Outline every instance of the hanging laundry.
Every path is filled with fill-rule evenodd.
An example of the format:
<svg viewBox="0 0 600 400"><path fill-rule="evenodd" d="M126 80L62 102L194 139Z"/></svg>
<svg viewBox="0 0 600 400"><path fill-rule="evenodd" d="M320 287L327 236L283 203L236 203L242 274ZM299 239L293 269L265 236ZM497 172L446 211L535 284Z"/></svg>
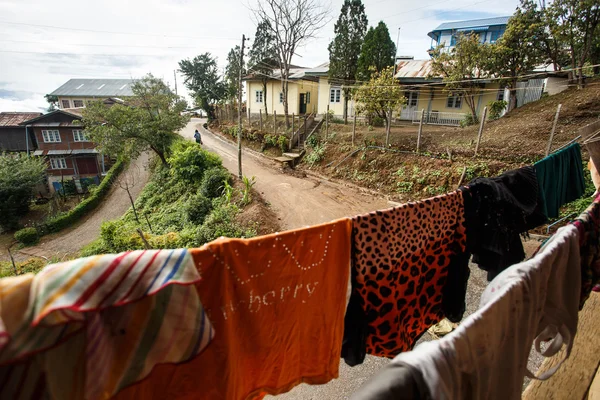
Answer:
<svg viewBox="0 0 600 400"><path fill-rule="evenodd" d="M369 380L356 392L350 397L350 400L428 400L436 398L429 396L428 388L420 371L410 365L399 362L392 362L380 370L373 378Z"/></svg>
<svg viewBox="0 0 600 400"><path fill-rule="evenodd" d="M347 325L358 326L364 318L367 324L366 342L358 336L362 330L345 331L345 344L342 354L350 366L362 361L361 356L365 351L373 355L389 357L410 349L422 334L431 326L446 316L453 321L460 320L465 308L466 283L469 275L468 262L465 251L465 237L463 201L462 195L459 191L430 199L356 217L353 221L353 292L359 295L352 298L346 317ZM356 301L360 302L360 307L353 307Z"/></svg>
<svg viewBox="0 0 600 400"><path fill-rule="evenodd" d="M108 399L124 388L144 379L158 364L186 362L202 352L212 339L214 332L205 314L194 286L200 279L190 254L185 250L130 251L117 255L100 255L48 266L35 276L31 275L0 279L0 399Z"/></svg>
<svg viewBox="0 0 600 400"><path fill-rule="evenodd" d="M534 165L536 172L541 193L542 193L543 203L542 209L545 215L550 218L555 218L559 216L559 208L565 204L578 199L584 194L585 188L585 184L583 172L583 164L581 154L581 146L577 143L575 143L541 160Z"/></svg>
<svg viewBox="0 0 600 400"><path fill-rule="evenodd" d="M221 239L192 251L198 269L203 277L197 288L216 333L211 345L197 358L186 364L178 366L161 365L157 367L148 379L126 391L119 398L158 398L162 399L191 398L240 400L262 398L265 393L276 394L288 391L300 383L323 384L338 376L340 350L342 342L344 315L349 294L350 248L351 220L345 219L323 225L250 239Z"/></svg>
<svg viewBox="0 0 600 400"><path fill-rule="evenodd" d="M489 282L500 272L509 266L522 261L525 256L520 234L543 224L547 221L541 207L541 195L538 189L536 173L533 167L524 167L519 169L509 171L495 178L478 178L470 182L463 190L465 215L467 230L467 245L469 252L473 253L473 262L477 264L484 270L488 271Z"/></svg>
<svg viewBox="0 0 600 400"><path fill-rule="evenodd" d="M581 291L581 297L578 309L582 309L592 290L595 291L600 291L600 195L597 195L592 203L577 219L572 222L578 229L580 241L581 267L582 280Z"/></svg>
<svg viewBox="0 0 600 400"><path fill-rule="evenodd" d="M558 353L564 344L566 348L565 359L569 356L577 329L580 288L580 267L578 230L572 225L561 228L547 243L534 258L506 269L491 282L483 293L479 310L464 320L458 328L448 335L437 341L423 343L410 352L400 354L392 361L409 365L421 373L430 396L437 399L460 399L464 398L483 399L507 399L520 398L524 376L536 379L546 379L553 375L562 362L537 377L527 369L527 362L533 342L542 356L551 357ZM540 343L551 341L542 353Z"/></svg>

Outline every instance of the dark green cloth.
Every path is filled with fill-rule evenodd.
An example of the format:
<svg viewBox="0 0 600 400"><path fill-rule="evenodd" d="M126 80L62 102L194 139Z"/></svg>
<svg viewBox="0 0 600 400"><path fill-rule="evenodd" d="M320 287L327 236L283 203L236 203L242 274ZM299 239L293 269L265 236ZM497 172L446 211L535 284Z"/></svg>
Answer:
<svg viewBox="0 0 600 400"><path fill-rule="evenodd" d="M539 185L544 203L542 209L545 214L548 218L555 218L559 216L559 208L565 204L578 199L584 194L585 186L581 153L581 149L579 143L575 143L557 152L552 154L538 162L534 165Z"/></svg>

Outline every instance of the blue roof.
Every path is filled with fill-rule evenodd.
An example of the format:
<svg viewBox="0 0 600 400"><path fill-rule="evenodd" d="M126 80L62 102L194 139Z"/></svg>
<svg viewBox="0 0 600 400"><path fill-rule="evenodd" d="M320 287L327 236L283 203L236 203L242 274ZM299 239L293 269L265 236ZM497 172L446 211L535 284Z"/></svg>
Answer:
<svg viewBox="0 0 600 400"><path fill-rule="evenodd" d="M506 25L508 21L511 16L504 16L500 17L489 18L470 20L451 22L443 23L433 30L432 32L446 30L470 28L485 26Z"/></svg>

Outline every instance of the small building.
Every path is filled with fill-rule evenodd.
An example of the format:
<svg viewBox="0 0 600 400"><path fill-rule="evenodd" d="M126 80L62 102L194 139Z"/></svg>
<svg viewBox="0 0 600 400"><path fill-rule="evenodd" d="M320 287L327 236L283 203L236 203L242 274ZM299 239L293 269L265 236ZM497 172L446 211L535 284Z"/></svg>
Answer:
<svg viewBox="0 0 600 400"><path fill-rule="evenodd" d="M37 142L37 150L33 152L33 156L44 157L47 161L47 177L50 191L57 191L61 189L63 182L73 180L78 191L80 191L90 183L98 184L102 176L106 173L108 160L97 151L95 143L89 141L81 125L82 116L78 109L60 109L38 117L22 122L21 125L30 127Z"/></svg>
<svg viewBox="0 0 600 400"><path fill-rule="evenodd" d="M28 120L41 116L43 113L35 112L0 112L0 152L25 152L35 150L37 144L36 143L33 134L29 130L27 126L23 126L22 123Z"/></svg>
<svg viewBox="0 0 600 400"><path fill-rule="evenodd" d="M60 109L83 108L90 101L111 98L121 101L134 95L131 86L135 81L131 79L71 79L50 94L58 97L58 105Z"/></svg>
<svg viewBox="0 0 600 400"><path fill-rule="evenodd" d="M342 118L344 113L344 91L340 83L329 79L329 61L314 68L306 70L306 74L310 76L318 79L318 114L324 115L329 110L336 118ZM354 101L350 99L348 102L348 116L354 115L355 109Z"/></svg>
<svg viewBox="0 0 600 400"><path fill-rule="evenodd" d="M461 34L467 34L474 33L478 35L481 43L494 43L504 34L510 16L502 16L493 18L477 19L443 23L427 34L431 39L431 49L436 48L439 44L444 44L444 50L449 50L455 46L457 37Z"/></svg>
<svg viewBox="0 0 600 400"><path fill-rule="evenodd" d="M247 113L257 115L260 109L265 115L265 107L269 114L275 112L280 115L284 114L283 102L282 81L280 70L276 69L267 77L267 90L264 94L263 79L263 74L252 72L242 79L246 82L247 104ZM289 114L303 115L317 112L319 83L317 78L306 73L308 68L293 66L290 70L290 75L288 83L288 110Z"/></svg>

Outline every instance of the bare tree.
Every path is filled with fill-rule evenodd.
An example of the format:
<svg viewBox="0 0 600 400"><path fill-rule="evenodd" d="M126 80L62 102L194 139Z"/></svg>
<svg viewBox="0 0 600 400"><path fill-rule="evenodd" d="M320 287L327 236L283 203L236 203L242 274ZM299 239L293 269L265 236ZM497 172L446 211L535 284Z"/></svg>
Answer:
<svg viewBox="0 0 600 400"><path fill-rule="evenodd" d="M316 33L330 21L330 9L326 6L321 5L317 0L258 0L256 7L252 10L257 24L265 20L274 37L277 59L281 75L284 113L286 122L286 129L290 127L288 107L288 86L292 59L298 48L303 45L309 40L315 37Z"/></svg>
<svg viewBox="0 0 600 400"><path fill-rule="evenodd" d="M128 169L121 174L116 180L116 182L120 188L126 191L130 200L135 219L139 225L140 223L134 201L132 196L131 191L137 184L139 180L139 166L135 165L131 165Z"/></svg>

